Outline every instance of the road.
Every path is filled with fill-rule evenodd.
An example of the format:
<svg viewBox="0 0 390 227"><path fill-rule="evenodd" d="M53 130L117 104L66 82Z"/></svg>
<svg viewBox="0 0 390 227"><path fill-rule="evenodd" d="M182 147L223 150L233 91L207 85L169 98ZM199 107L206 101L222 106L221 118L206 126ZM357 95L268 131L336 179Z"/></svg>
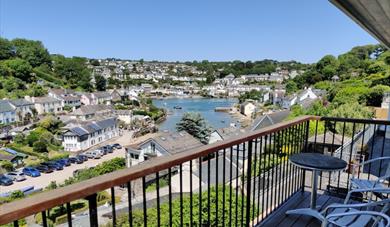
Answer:
<svg viewBox="0 0 390 227"><path fill-rule="evenodd" d="M19 182L14 182L14 184L9 186L0 186L0 193L5 193L11 191L18 190L25 187L34 186L36 190L39 188L43 188L50 184L51 181L56 181L58 184L63 182L70 177L72 177L75 170L93 167L105 161L110 160L117 157L125 157L125 151L124 146L128 145L131 142L132 132L126 131L120 137L114 138L98 145L98 146L102 146L108 144L118 143L122 145L122 149L114 149L113 153L108 154L99 159L91 159L81 164L73 164L70 166L64 168L64 170L56 171L46 174L44 173L39 177L34 178L27 176L25 181ZM89 150L96 149L98 147L94 147Z"/></svg>

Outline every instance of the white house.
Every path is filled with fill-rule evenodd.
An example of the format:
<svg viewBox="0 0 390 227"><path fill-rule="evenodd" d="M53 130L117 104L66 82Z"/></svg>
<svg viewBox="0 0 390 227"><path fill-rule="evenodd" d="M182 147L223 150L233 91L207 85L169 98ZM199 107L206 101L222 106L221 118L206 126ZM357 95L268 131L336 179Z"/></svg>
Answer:
<svg viewBox="0 0 390 227"><path fill-rule="evenodd" d="M126 147L126 151L130 160L130 165L134 165L147 160L153 157L166 156L175 154L192 149L203 146L203 144L197 139L193 137L185 131L177 132L171 132L165 131L157 134L153 137L139 144Z"/></svg>
<svg viewBox="0 0 390 227"><path fill-rule="evenodd" d="M16 121L21 121L27 117L28 116L32 117L32 109L34 108L34 104L24 99L17 99L13 100L9 100L10 104L15 108L16 114Z"/></svg>
<svg viewBox="0 0 390 227"><path fill-rule="evenodd" d="M319 89L315 89L309 88L304 90L300 93L298 95L296 94L286 97L282 100L282 107L285 109L290 109L292 105L298 104L304 107L309 107L311 104L313 102L321 97L325 95L325 91Z"/></svg>
<svg viewBox="0 0 390 227"><path fill-rule="evenodd" d="M12 123L16 121L16 113L15 109L10 103L8 100L0 100L0 124L7 124Z"/></svg>
<svg viewBox="0 0 390 227"><path fill-rule="evenodd" d="M69 151L73 152L82 151L88 149L93 146L113 138L119 136L119 130L117 126L117 122L116 118L109 118L103 120L86 123L80 125L69 129L63 134L63 140L62 144L65 151Z"/></svg>
<svg viewBox="0 0 390 227"><path fill-rule="evenodd" d="M80 96L76 94L73 90L67 89L50 89L48 93L49 96L60 100L62 101L62 106L69 106L73 108L77 108L81 106L81 100Z"/></svg>
<svg viewBox="0 0 390 227"><path fill-rule="evenodd" d="M227 139L236 137L244 133L245 131L245 129L238 129L240 128L229 126L231 127L222 128L214 130L210 135L208 144L211 144L216 142L225 140Z"/></svg>
<svg viewBox="0 0 390 227"><path fill-rule="evenodd" d="M114 112L114 108L109 105L100 104L96 105L84 105L77 109L71 113L70 114L71 118L76 119L83 120L87 120L91 119L95 117L103 117L112 116Z"/></svg>
<svg viewBox="0 0 390 227"><path fill-rule="evenodd" d="M246 116L247 116L251 117L254 112L256 111L256 107L254 103L252 102L254 101L246 101L240 105L240 113Z"/></svg>
<svg viewBox="0 0 390 227"><path fill-rule="evenodd" d="M34 103L34 107L39 115L47 113L53 113L55 114L63 111L62 101L61 100L51 97L26 97L27 100L32 102Z"/></svg>
<svg viewBox="0 0 390 227"><path fill-rule="evenodd" d="M127 124L131 124L131 123L133 119L133 115L131 110L116 110L115 113L116 117L117 115L118 120L120 120L126 123Z"/></svg>

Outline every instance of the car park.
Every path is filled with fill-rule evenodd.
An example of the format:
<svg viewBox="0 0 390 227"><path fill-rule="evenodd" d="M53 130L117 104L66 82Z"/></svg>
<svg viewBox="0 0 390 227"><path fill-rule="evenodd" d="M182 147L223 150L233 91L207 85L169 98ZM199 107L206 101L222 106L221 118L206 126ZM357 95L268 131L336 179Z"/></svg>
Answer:
<svg viewBox="0 0 390 227"><path fill-rule="evenodd" d="M26 180L25 174L22 172L8 172L6 175L6 176L14 181L18 182Z"/></svg>
<svg viewBox="0 0 390 227"><path fill-rule="evenodd" d="M64 159L60 159L55 162L62 164L64 166L70 166L71 164L71 163L68 158L62 158Z"/></svg>
<svg viewBox="0 0 390 227"><path fill-rule="evenodd" d="M6 186L10 185L14 184L13 183L12 179L11 179L8 177L4 175L0 175L0 185Z"/></svg>
<svg viewBox="0 0 390 227"><path fill-rule="evenodd" d="M80 157L76 156L77 157L70 157L69 160L71 163L80 164L82 164L84 161L84 159Z"/></svg>
<svg viewBox="0 0 390 227"><path fill-rule="evenodd" d="M24 167L22 171L25 175L33 177L39 177L41 175L39 170L35 168L31 167Z"/></svg>

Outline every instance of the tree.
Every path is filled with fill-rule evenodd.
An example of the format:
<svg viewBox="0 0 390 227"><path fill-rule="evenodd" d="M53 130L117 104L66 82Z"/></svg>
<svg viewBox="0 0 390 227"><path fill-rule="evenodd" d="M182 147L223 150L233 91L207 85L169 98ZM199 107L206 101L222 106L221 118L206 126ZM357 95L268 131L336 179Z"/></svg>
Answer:
<svg viewBox="0 0 390 227"><path fill-rule="evenodd" d="M0 60L5 60L10 58L14 56L13 46L11 42L9 40L2 38L0 38Z"/></svg>
<svg viewBox="0 0 390 227"><path fill-rule="evenodd" d="M201 142L206 144L208 141L209 136L211 132L211 129L205 120L200 113L189 112L184 114L182 118L176 125L176 129L179 131L185 131L196 138L200 140Z"/></svg>
<svg viewBox="0 0 390 227"><path fill-rule="evenodd" d="M26 61L22 59L18 58L14 59L6 60L5 61L1 63L9 70L10 74L11 75L20 79L24 81L25 82L30 82L32 78L31 71L32 73L32 68L30 64Z"/></svg>
<svg viewBox="0 0 390 227"><path fill-rule="evenodd" d="M48 151L46 143L42 141L37 141L33 143L33 150L34 152L43 153L47 153Z"/></svg>
<svg viewBox="0 0 390 227"><path fill-rule="evenodd" d="M40 41L36 41L23 39L16 39L12 40L12 42L13 46L14 44L16 56L27 61L31 66L36 67L42 64L46 64L51 65L51 59L48 51L47 50Z"/></svg>
<svg viewBox="0 0 390 227"><path fill-rule="evenodd" d="M107 81L106 80L103 76L99 75L96 75L95 78L95 85L97 90L100 91L105 91L106 89L106 85Z"/></svg>
<svg viewBox="0 0 390 227"><path fill-rule="evenodd" d="M11 162L7 160L2 160L4 161L0 161L0 170L1 168L7 171L8 172L12 171L14 168L12 162ZM0 172L1 174L1 170Z"/></svg>
<svg viewBox="0 0 390 227"><path fill-rule="evenodd" d="M298 86L297 85L294 81L290 80L286 83L286 92L289 94L291 94L297 91L298 90Z"/></svg>
<svg viewBox="0 0 390 227"><path fill-rule="evenodd" d="M250 91L240 95L239 98L238 97L240 103L241 103L248 99L257 100L255 101L261 100L263 96L263 92L262 91L254 90L254 89Z"/></svg>
<svg viewBox="0 0 390 227"><path fill-rule="evenodd" d="M373 115L372 111L367 107L363 106L356 102L351 102L353 103L349 103L341 105L335 109L331 111L329 115L333 117L348 118L357 118L368 119L372 117ZM352 123L347 123L345 126L345 131L344 131L346 135L352 136L353 131L353 127ZM344 128L344 124L342 123L337 123L335 128L334 130L338 133L343 133ZM355 129L355 133L362 127L360 124L357 124Z"/></svg>

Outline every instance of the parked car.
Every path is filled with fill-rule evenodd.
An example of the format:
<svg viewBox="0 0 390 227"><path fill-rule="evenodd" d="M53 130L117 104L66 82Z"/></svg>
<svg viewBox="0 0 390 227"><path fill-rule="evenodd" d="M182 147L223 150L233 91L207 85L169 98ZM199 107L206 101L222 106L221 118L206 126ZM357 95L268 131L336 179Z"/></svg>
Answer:
<svg viewBox="0 0 390 227"><path fill-rule="evenodd" d="M71 164L70 160L67 158L62 158L64 159L60 159L55 162L62 164L64 166L70 166Z"/></svg>
<svg viewBox="0 0 390 227"><path fill-rule="evenodd" d="M112 145L113 147L117 149L121 149L123 147L118 143L116 143Z"/></svg>
<svg viewBox="0 0 390 227"><path fill-rule="evenodd" d="M102 150L108 153L113 153L113 147L112 149L111 145L106 145L100 148L102 149Z"/></svg>
<svg viewBox="0 0 390 227"><path fill-rule="evenodd" d="M51 162L45 162L41 163L41 165L45 165L50 167L53 168L53 169L58 171L59 170L63 170L63 166L61 164L54 161L49 161Z"/></svg>
<svg viewBox="0 0 390 227"><path fill-rule="evenodd" d="M0 175L0 185L6 186L10 185L14 184L13 183L12 179L11 179L8 177L4 175Z"/></svg>
<svg viewBox="0 0 390 227"><path fill-rule="evenodd" d="M69 160L71 163L82 164L84 161L85 160L81 157L78 156L74 157L70 157Z"/></svg>
<svg viewBox="0 0 390 227"><path fill-rule="evenodd" d="M75 157L78 157L84 161L88 161L88 157L86 155L80 154Z"/></svg>
<svg viewBox="0 0 390 227"><path fill-rule="evenodd" d="M102 155L101 154L99 151L90 151L83 153L90 159L97 159L101 158Z"/></svg>
<svg viewBox="0 0 390 227"><path fill-rule="evenodd" d="M102 147L100 148L95 150L95 152L97 152L101 154L101 156L103 156L107 154L108 153L107 150Z"/></svg>
<svg viewBox="0 0 390 227"><path fill-rule="evenodd" d="M52 167L45 165L41 165L34 167L42 173L50 173L54 171L53 167Z"/></svg>
<svg viewBox="0 0 390 227"><path fill-rule="evenodd" d="M25 174L22 172L10 172L6 174L6 176L14 181L18 182L26 180Z"/></svg>
<svg viewBox="0 0 390 227"><path fill-rule="evenodd" d="M24 167L22 171L25 175L33 177L39 177L41 175L39 170L35 168L31 167Z"/></svg>

